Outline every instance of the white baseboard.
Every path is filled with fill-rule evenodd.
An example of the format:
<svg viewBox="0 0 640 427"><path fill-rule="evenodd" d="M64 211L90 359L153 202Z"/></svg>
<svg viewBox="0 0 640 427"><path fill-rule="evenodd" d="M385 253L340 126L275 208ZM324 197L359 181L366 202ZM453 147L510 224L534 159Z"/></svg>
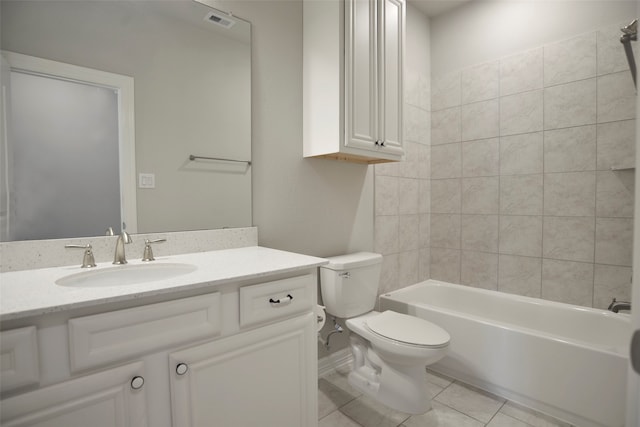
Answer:
<svg viewBox="0 0 640 427"><path fill-rule="evenodd" d="M322 377L332 373L341 368L345 368L349 366L352 362L352 355L349 347L330 354L318 360L318 377Z"/></svg>

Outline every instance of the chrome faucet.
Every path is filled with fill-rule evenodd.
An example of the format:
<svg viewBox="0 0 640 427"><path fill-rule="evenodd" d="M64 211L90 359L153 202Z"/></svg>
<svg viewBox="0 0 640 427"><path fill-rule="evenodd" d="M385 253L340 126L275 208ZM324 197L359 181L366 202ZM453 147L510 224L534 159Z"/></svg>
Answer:
<svg viewBox="0 0 640 427"><path fill-rule="evenodd" d="M626 310L630 311L631 309L631 304L632 303L628 302L617 301L614 297L611 303L607 309L613 312L618 314L619 310Z"/></svg>
<svg viewBox="0 0 640 427"><path fill-rule="evenodd" d="M125 252L124 244L132 243L133 240L127 232L123 230L121 234L119 235L117 240L116 245L113 264L120 265L127 263Z"/></svg>

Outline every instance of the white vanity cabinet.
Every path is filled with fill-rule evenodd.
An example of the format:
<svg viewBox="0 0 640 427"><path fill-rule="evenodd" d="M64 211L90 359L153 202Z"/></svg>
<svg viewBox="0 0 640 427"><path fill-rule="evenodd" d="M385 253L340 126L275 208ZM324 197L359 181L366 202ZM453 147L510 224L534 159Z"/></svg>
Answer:
<svg viewBox="0 0 640 427"><path fill-rule="evenodd" d="M176 352L170 355L172 416L174 426L249 426L271 427L294 426L312 426L317 424L316 397L317 373L305 368L307 359L314 356L315 338L314 317L310 312L304 315L286 321Z"/></svg>
<svg viewBox="0 0 640 427"><path fill-rule="evenodd" d="M374 163L403 160L403 83L405 32L405 0L352 0L326 1L304 0L303 92L303 133L305 157L325 157L363 163Z"/></svg>
<svg viewBox="0 0 640 427"><path fill-rule="evenodd" d="M308 264L302 267L254 275L236 280L224 279L218 285L201 286L185 291L116 303L3 322L2 336L21 336L23 343L10 346L34 357L39 363L29 362L36 372L28 372L30 368L20 368L21 378L13 389L3 390L0 406L0 425L5 426L105 426L199 427L204 426L317 426L317 363L316 322L317 268ZM3 367L13 357L3 349ZM3 370L3 377L13 372Z"/></svg>
<svg viewBox="0 0 640 427"><path fill-rule="evenodd" d="M143 381L145 375L143 363L137 362L104 370L98 373L78 377L53 385L15 396L0 402L2 426L8 427L29 426L73 427L78 426L105 427L138 426L147 426L147 403Z"/></svg>

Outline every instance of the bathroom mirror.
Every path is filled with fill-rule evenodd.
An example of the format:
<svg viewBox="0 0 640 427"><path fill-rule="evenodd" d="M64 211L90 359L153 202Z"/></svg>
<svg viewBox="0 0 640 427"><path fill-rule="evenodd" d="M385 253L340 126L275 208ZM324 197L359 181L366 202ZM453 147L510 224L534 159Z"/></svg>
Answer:
<svg viewBox="0 0 640 427"><path fill-rule="evenodd" d="M83 209L67 209L70 224L83 225L72 229L62 227L48 215L48 204L32 209L40 215L28 214L12 192L12 143L10 88L4 91L6 119L2 121L3 140L0 170L3 177L0 212L3 240L21 240L83 237L103 235L108 226L119 232L123 221L127 231L140 233L240 227L251 226L251 26L247 21L192 0L107 1L3 0L0 4L1 50L130 78L134 89L133 132L135 167L127 179L121 177L112 208L124 194L133 194L137 214L132 218L100 219L87 231L86 219L104 213L88 213ZM63 142L48 143L58 149L56 156L72 158L78 168L72 180L61 181L58 171L71 168L57 165L56 157L43 153L40 160L55 165L54 172L37 179L40 189L22 196L33 200L40 194L69 206L76 204L94 206L88 196L94 193L99 199L114 200L104 188L86 183L112 180L98 174L100 169L113 170L118 163L122 166L124 153L104 167L99 154L93 167L77 148L71 150L63 137ZM44 226L44 232L11 236L12 227L25 217ZM34 120L27 115L26 122L42 135L49 134L45 119ZM26 176L43 168L34 164L21 165L20 169ZM2 79L12 72L11 64L3 60ZM67 96L62 96L49 104L58 105L67 101ZM99 126L85 126L98 133ZM113 121L113 114L103 122Z"/></svg>

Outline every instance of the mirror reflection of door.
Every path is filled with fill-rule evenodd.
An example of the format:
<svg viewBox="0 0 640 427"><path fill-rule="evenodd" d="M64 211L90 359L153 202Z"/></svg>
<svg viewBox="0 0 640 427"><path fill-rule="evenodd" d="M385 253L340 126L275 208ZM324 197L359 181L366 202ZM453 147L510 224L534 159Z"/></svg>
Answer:
<svg viewBox="0 0 640 427"><path fill-rule="evenodd" d="M80 236L93 235L110 226L120 232L120 188L118 166L118 111L117 94L114 90L84 83L62 80L53 76L35 75L12 70L11 77L11 137L8 142L13 145L13 187L12 196L16 214L12 232L17 240L66 237L78 232Z"/></svg>
<svg viewBox="0 0 640 427"><path fill-rule="evenodd" d="M56 66L65 64L43 61L52 67L51 74L17 67L9 60L9 74L3 73L6 90L4 94L4 136L0 174L2 183L2 241L77 237L103 234L110 227L118 234L126 222L123 212L120 171L122 136L120 119L122 115L120 88L102 84L96 80L71 78L65 72L57 73ZM73 67L77 71L83 72L81 68Z"/></svg>

